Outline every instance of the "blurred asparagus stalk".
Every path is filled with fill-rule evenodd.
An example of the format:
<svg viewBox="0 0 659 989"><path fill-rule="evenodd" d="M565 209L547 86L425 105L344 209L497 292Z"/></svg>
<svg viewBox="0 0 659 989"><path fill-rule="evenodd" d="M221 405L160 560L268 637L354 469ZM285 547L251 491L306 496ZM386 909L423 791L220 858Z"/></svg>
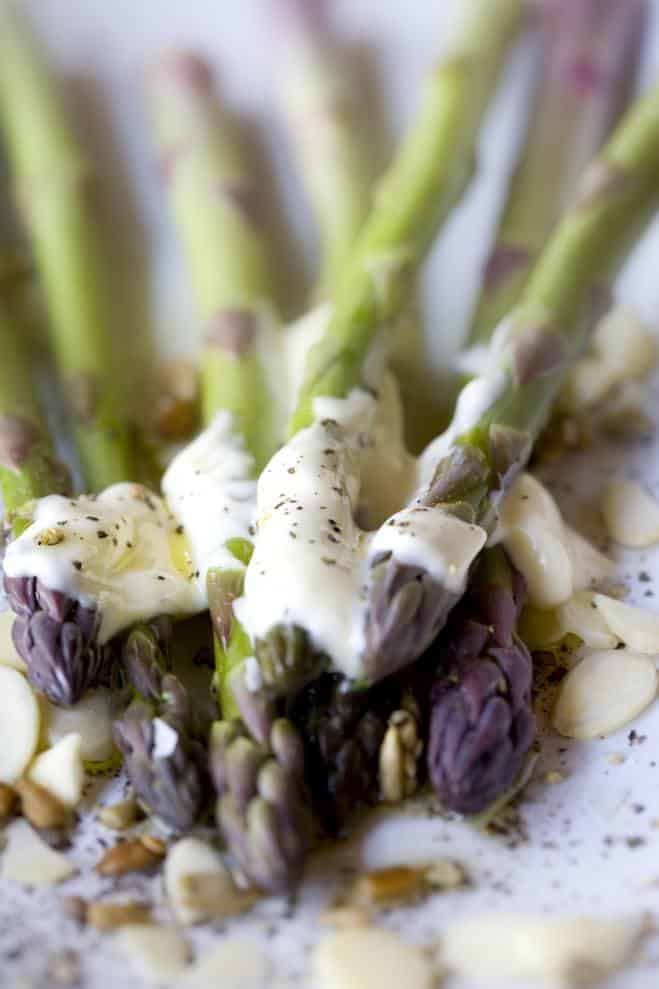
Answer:
<svg viewBox="0 0 659 989"><path fill-rule="evenodd" d="M601 146L627 102L638 64L648 4L641 0L540 0L538 7L542 49L542 64L530 110L527 136L510 185L494 243L487 262L469 334L470 344L487 343L495 327L519 299L538 255L560 215L572 201L582 172Z"/></svg>
<svg viewBox="0 0 659 989"><path fill-rule="evenodd" d="M94 167L70 126L60 94L15 7L5 3L0 12L0 118L14 180L18 205L34 252L48 310L53 347L64 392L71 412L85 481L93 489L135 476L133 438L124 412L125 406L113 357L114 333L122 314L114 301L96 213Z"/></svg>
<svg viewBox="0 0 659 989"><path fill-rule="evenodd" d="M160 59L148 77L147 92L152 134L176 227L182 244L203 330L202 398L204 422L208 423L218 411L230 411L254 458L256 473L268 460L276 445L276 425L272 412L271 386L260 348L267 342L278 321L273 302L273 274L255 180L248 166L234 123L221 109L215 97L212 75L206 61L191 53L173 51Z"/></svg>
<svg viewBox="0 0 659 989"><path fill-rule="evenodd" d="M282 51L279 58L280 68L279 93L299 171L319 235L320 245L320 266L315 291L317 300L331 299L371 204L374 170L372 135L351 66L332 38L327 0L274 0L277 15L284 22Z"/></svg>
<svg viewBox="0 0 659 989"><path fill-rule="evenodd" d="M523 295L494 338L485 377L469 383L461 395L454 424L435 451L439 461L429 485L410 508L435 512L435 526L448 516L491 530L502 493L528 458L566 374L577 359L600 312L602 287L610 282L659 204L659 87L637 102L624 118L603 150L584 173L574 202L554 232L533 271ZM413 661L436 637L462 593L448 587L448 581L434 577L421 565L409 566L393 552L370 561L365 628L366 646L364 662L368 675L376 679Z"/></svg>

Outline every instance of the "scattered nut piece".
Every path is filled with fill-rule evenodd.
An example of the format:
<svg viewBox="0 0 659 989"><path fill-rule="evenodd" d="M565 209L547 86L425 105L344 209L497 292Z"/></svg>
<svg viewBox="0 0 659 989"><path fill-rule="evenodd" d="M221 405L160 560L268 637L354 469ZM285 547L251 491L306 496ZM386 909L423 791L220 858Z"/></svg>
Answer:
<svg viewBox="0 0 659 989"><path fill-rule="evenodd" d="M39 532L39 533L36 539L37 546L52 546L57 545L64 540L64 533L59 529L55 527L49 527Z"/></svg>
<svg viewBox="0 0 659 989"><path fill-rule="evenodd" d="M452 972L466 981L487 984L519 980L569 988L585 985L580 979L587 970L590 977L589 987L622 966L629 959L645 930L646 920L641 916L619 919L588 917L572 917L568 918L498 913L477 917L472 916L452 923L445 931L440 950L441 963Z"/></svg>
<svg viewBox="0 0 659 989"><path fill-rule="evenodd" d="M26 779L19 781L16 788L21 800L21 809L23 814L37 829L61 829L66 827L70 819L70 812L57 797L44 787L31 780Z"/></svg>
<svg viewBox="0 0 659 989"><path fill-rule="evenodd" d="M625 761L625 757L622 753L614 752L608 754L607 758L607 762L611 765L615 766L618 765L622 765Z"/></svg>
<svg viewBox="0 0 659 989"><path fill-rule="evenodd" d="M52 956L49 962L47 972L51 985L58 986L73 987L79 985L81 977L81 968L79 955L74 951L70 949L66 949Z"/></svg>
<svg viewBox="0 0 659 989"><path fill-rule="evenodd" d="M447 891L463 887L469 885L469 878L465 870L462 865L454 861L446 859L442 859L434 862L427 867L425 873L425 880L428 885L434 889L439 889Z"/></svg>
<svg viewBox="0 0 659 989"><path fill-rule="evenodd" d="M561 632L560 638L568 634L577 635L587 647L594 649L614 649L618 644L619 640L608 625L594 600L595 593L586 589L577 592L557 610L556 620Z"/></svg>
<svg viewBox="0 0 659 989"><path fill-rule="evenodd" d="M97 816L100 823L113 830L124 830L132 826L140 816L140 808L137 800L133 798L129 798L115 804L102 807Z"/></svg>
<svg viewBox="0 0 659 989"><path fill-rule="evenodd" d="M267 959L254 942L235 938L229 938L221 941L187 970L177 982L177 989L208 989L212 986L224 986L233 989L260 989L270 982L271 967Z"/></svg>
<svg viewBox="0 0 659 989"><path fill-rule="evenodd" d="M555 785L560 783L564 781L564 777L562 773L554 770L555 771L549 771L545 774L544 779L544 783L551 785Z"/></svg>
<svg viewBox="0 0 659 989"><path fill-rule="evenodd" d="M601 509L608 532L611 538L622 545L635 548L643 548L651 546L659 540L659 502L637 482L629 480L614 480L605 485L601 502Z"/></svg>
<svg viewBox="0 0 659 989"><path fill-rule="evenodd" d="M225 916L231 916L231 905L236 904L235 914L246 908L243 891L238 890L220 855L212 846L198 838L188 837L182 839L170 848L165 862L164 873L165 890L172 910L178 922L184 925L199 923L218 915L217 911L226 910ZM198 877L203 877L201 884ZM195 892L200 895L195 899Z"/></svg>
<svg viewBox="0 0 659 989"><path fill-rule="evenodd" d="M166 926L143 924L127 924L122 927L115 938L115 946L136 969L138 973L144 980L158 985L169 984L182 972L190 958L189 946L173 926Z"/></svg>
<svg viewBox="0 0 659 989"><path fill-rule="evenodd" d="M653 655L659 653L659 614L615 599L604 594L596 594L593 598L593 602L597 608L612 632L633 651L644 654Z"/></svg>
<svg viewBox="0 0 659 989"><path fill-rule="evenodd" d="M165 852L165 847L163 843L149 836L120 842L107 850L94 868L102 876L117 876L136 871L140 871L151 868L163 859Z"/></svg>
<svg viewBox="0 0 659 989"><path fill-rule="evenodd" d="M0 611L0 666L7 666L25 674L27 670L26 664L18 654L15 647L12 636L12 629L15 617L14 613L10 610Z"/></svg>
<svg viewBox="0 0 659 989"><path fill-rule="evenodd" d="M29 770L29 779L49 791L64 807L73 808L80 803L84 789L85 773L81 753L81 736L75 732L62 737L56 744L38 755L33 762Z"/></svg>
<svg viewBox="0 0 659 989"><path fill-rule="evenodd" d="M426 870L422 867L416 867L401 865L382 868L370 872L360 877L356 882L351 899L360 904L371 906L381 905L400 900L410 900L427 891L426 882Z"/></svg>
<svg viewBox="0 0 659 989"><path fill-rule="evenodd" d="M206 919L221 919L239 915L252 907L261 895L254 889L241 889L236 886L231 875L228 871L224 874L216 872L184 874L180 876L180 901L184 908L204 915Z"/></svg>
<svg viewBox="0 0 659 989"><path fill-rule="evenodd" d="M624 650L593 652L582 660L562 681L552 716L553 725L560 734L570 738L587 739L607 735L633 720L653 701L657 693L658 679L654 663L648 657Z"/></svg>
<svg viewBox="0 0 659 989"><path fill-rule="evenodd" d="M318 919L320 924L338 929L351 929L369 926L370 922L370 915L366 910L360 907L349 905L336 905L325 910L320 914Z"/></svg>
<svg viewBox="0 0 659 989"><path fill-rule="evenodd" d="M89 925L99 930L111 930L128 925L145 925L151 923L151 911L148 904L133 901L119 902L110 902L98 901L87 904L87 921Z"/></svg>
<svg viewBox="0 0 659 989"><path fill-rule="evenodd" d="M0 823L13 815L18 799L17 791L7 784L0 782Z"/></svg>
<svg viewBox="0 0 659 989"><path fill-rule="evenodd" d="M7 842L2 858L0 876L4 879L12 880L27 885L45 885L54 884L67 878L75 872L74 867L65 856L51 848L36 832L27 821L20 819L11 823L5 832Z"/></svg>
<svg viewBox="0 0 659 989"><path fill-rule="evenodd" d="M87 901L79 896L72 895L63 897L60 902L63 912L72 920L82 925L86 923L87 917Z"/></svg>
<svg viewBox="0 0 659 989"><path fill-rule="evenodd" d="M80 752L82 760L86 763L104 763L111 759L115 752L113 737L113 701L112 692L106 688L99 688L85 694L83 698L70 708L64 708L49 704L45 718L44 733L50 745L54 746L65 736L74 733L80 735Z"/></svg>
<svg viewBox="0 0 659 989"><path fill-rule="evenodd" d="M323 937L315 947L312 958L312 985L316 989L397 989L403 985L407 989L433 989L436 983L434 970L430 958L419 948L408 944L389 931L374 927L366 927L353 930L337 930Z"/></svg>
<svg viewBox="0 0 659 989"><path fill-rule="evenodd" d="M564 521L563 526L563 540L572 568L572 584L575 591L600 587L605 583L610 584L615 573L615 563L591 544L592 543Z"/></svg>
<svg viewBox="0 0 659 989"><path fill-rule="evenodd" d="M396 803L413 794L417 786L417 763L424 745L418 736L417 721L412 713L402 708L393 712L389 719L388 727L380 748L379 759L379 774L382 800L389 803Z"/></svg>
<svg viewBox="0 0 659 989"><path fill-rule="evenodd" d="M40 711L36 695L26 678L15 669L9 666L0 666L0 782L12 784L21 778L32 759L38 745L40 729Z"/></svg>
<svg viewBox="0 0 659 989"><path fill-rule="evenodd" d="M164 857L166 853L167 849L166 843L162 840L150 834L145 834L140 837L141 843L151 852L158 857Z"/></svg>

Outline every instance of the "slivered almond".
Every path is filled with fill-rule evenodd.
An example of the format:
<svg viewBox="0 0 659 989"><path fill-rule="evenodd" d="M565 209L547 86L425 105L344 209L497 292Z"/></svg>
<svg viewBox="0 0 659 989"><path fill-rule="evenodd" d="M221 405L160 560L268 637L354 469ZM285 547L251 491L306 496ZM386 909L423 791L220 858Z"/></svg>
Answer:
<svg viewBox="0 0 659 989"><path fill-rule="evenodd" d="M658 679L654 663L645 656L622 650L593 652L580 662L562 681L552 716L553 725L560 734L570 738L589 739L607 735L626 725L641 713L654 699L657 693Z"/></svg>
<svg viewBox="0 0 659 989"><path fill-rule="evenodd" d="M595 649L614 649L620 640L611 630L595 601L595 595L592 591L584 590L577 592L566 602L557 609L557 622L561 632L559 638L567 634L577 635L587 647Z"/></svg>
<svg viewBox="0 0 659 989"><path fill-rule="evenodd" d="M138 802L133 797L112 805L107 805L101 808L98 814L98 821L105 826L114 830L124 830L130 827L137 820L140 815L140 808Z"/></svg>
<svg viewBox="0 0 659 989"><path fill-rule="evenodd" d="M31 780L23 779L17 784L16 788L21 800L21 809L24 817L38 829L60 829L66 827L70 819L70 812L58 798L43 786Z"/></svg>
<svg viewBox="0 0 659 989"><path fill-rule="evenodd" d="M7 784L0 783L0 823L13 815L18 800L18 794L16 790Z"/></svg>
<svg viewBox="0 0 659 989"><path fill-rule="evenodd" d="M597 594L593 596L593 601L612 633L632 651L644 654L651 655L659 653L659 614L627 603L602 594Z"/></svg>
<svg viewBox="0 0 659 989"><path fill-rule="evenodd" d="M335 931L321 939L314 950L312 958L312 984L315 989L382 989L403 986L407 989L432 989L436 984L436 975L431 960L422 949L407 943L391 932L377 927L365 927L356 929Z"/></svg>
<svg viewBox="0 0 659 989"><path fill-rule="evenodd" d="M635 548L649 547L659 541L659 503L648 491L635 481L627 480L615 480L608 483L604 489L601 502L601 509L608 533L612 539L624 546Z"/></svg>
<svg viewBox="0 0 659 989"><path fill-rule="evenodd" d="M210 872L208 873L193 873L181 876L179 880L180 901L184 908L202 913L206 919L221 919L239 915L249 909L260 898L260 894L252 889L241 890L237 887L229 873Z"/></svg>

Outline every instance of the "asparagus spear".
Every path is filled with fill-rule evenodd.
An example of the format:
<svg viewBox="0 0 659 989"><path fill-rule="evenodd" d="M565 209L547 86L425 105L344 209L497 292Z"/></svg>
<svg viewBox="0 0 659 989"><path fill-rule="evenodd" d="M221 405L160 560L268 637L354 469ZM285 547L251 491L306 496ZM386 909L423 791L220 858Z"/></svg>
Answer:
<svg viewBox="0 0 659 989"><path fill-rule="evenodd" d="M542 0L539 6L543 52L543 62L530 112L528 136L508 193L495 241L484 270L482 286L469 333L470 343L486 343L495 327L519 298L537 256L560 215L572 199L580 174L600 147L625 104L639 54L647 6L644 0Z"/></svg>
<svg viewBox="0 0 659 989"><path fill-rule="evenodd" d="M280 95L300 173L319 233L321 265L314 294L319 300L331 298L340 281L341 273L370 207L374 165L368 125L351 70L332 40L328 22L328 0L275 0L285 24L285 39L280 60L281 66Z"/></svg>
<svg viewBox="0 0 659 989"><path fill-rule="evenodd" d="M447 809L470 814L479 813L510 787L521 768L535 736L535 722L531 705L532 662L528 649L514 631L525 599L524 579L513 568L502 548L495 547L484 552L465 597L442 636L431 647L430 654L438 659L438 671L430 698L430 725L427 757L430 779L440 800Z"/></svg>
<svg viewBox="0 0 659 989"><path fill-rule="evenodd" d="M402 311L410 296L414 277L442 222L461 195L470 177L475 141L505 53L520 24L522 3L512 0L493 4L485 0L473 0L467 6L465 20L445 59L430 73L417 117L401 148L377 189L375 204L363 228L335 292L333 315L323 339L311 350L299 401L289 426L292 434L313 421L313 401L316 396L343 397L363 382L364 360Z"/></svg>
<svg viewBox="0 0 659 989"><path fill-rule="evenodd" d="M471 392L462 394L454 427L440 442L439 459L431 481L413 506L432 513L435 527L448 517L457 517L490 530L501 494L526 461L566 374L583 347L601 307L601 287L610 281L659 203L659 88L652 90L631 109L582 178L574 204L557 227L534 270L520 302L494 336L487 376L466 386ZM375 679L412 661L434 640L462 593L450 589L444 580L433 578L423 565L409 566L393 552L370 558L364 628L366 646L363 662L366 675ZM482 393L474 403L474 387ZM447 437L453 440L444 456Z"/></svg>
<svg viewBox="0 0 659 989"><path fill-rule="evenodd" d="M113 370L113 336L120 314L113 300L95 212L93 167L70 127L60 95L18 15L10 5L4 5L0 14L0 117L18 196L18 203L34 251L48 306L55 356L73 420L84 476L90 487L101 487L135 476L131 432L122 410L125 406Z"/></svg>
<svg viewBox="0 0 659 989"><path fill-rule="evenodd" d="M178 832L188 831L198 820L208 797L207 758L202 726L197 724L187 692L181 681L167 669L166 644L158 629L147 625L136 625L128 634L122 647L122 660L129 683L135 692L135 698L114 726L115 741L123 756L125 769L139 800L147 810Z"/></svg>

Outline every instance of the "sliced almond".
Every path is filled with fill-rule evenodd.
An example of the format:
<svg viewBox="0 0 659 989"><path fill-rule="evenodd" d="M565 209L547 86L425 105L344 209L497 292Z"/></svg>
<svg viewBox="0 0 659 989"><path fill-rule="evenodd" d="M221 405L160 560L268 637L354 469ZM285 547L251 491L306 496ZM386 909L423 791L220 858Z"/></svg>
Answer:
<svg viewBox="0 0 659 989"><path fill-rule="evenodd" d="M413 899L426 891L425 868L401 865L387 867L371 871L357 879L351 898L360 904L368 906L382 905L396 901Z"/></svg>
<svg viewBox="0 0 659 989"><path fill-rule="evenodd" d="M656 364L657 349L656 336L652 330L645 326L634 310L627 306L617 305L598 324L593 335L593 347L607 366L613 369L619 381L645 376Z"/></svg>
<svg viewBox="0 0 659 989"><path fill-rule="evenodd" d="M115 939L115 946L145 981L157 985L170 984L185 968L190 956L189 947L174 926L166 926L143 924L127 924L121 928Z"/></svg>
<svg viewBox="0 0 659 989"><path fill-rule="evenodd" d="M151 921L151 911L148 904L140 903L134 901L118 902L96 901L88 904L86 916L87 923L98 930L108 931L129 925L148 925Z"/></svg>
<svg viewBox="0 0 659 989"><path fill-rule="evenodd" d="M659 654L659 614L630 604L602 594L595 594L593 601L612 633L632 651L649 655Z"/></svg>
<svg viewBox="0 0 659 989"><path fill-rule="evenodd" d="M75 733L64 736L51 748L38 755L29 769L29 779L46 789L63 805L70 808L76 807L82 799L85 780L85 773L81 753L81 736Z"/></svg>
<svg viewBox="0 0 659 989"><path fill-rule="evenodd" d="M602 495L601 509L608 533L612 539L624 546L635 548L643 548L648 547L659 541L659 503L648 491L635 481L627 480L615 480L606 484Z"/></svg>
<svg viewBox="0 0 659 989"><path fill-rule="evenodd" d="M514 564L521 572L526 580L529 603L536 608L546 610L554 608L569 599L573 591L572 565L562 534L553 531L547 526L542 518L526 521L524 528L518 527L509 531L504 538L504 545Z"/></svg>
<svg viewBox="0 0 659 989"><path fill-rule="evenodd" d="M321 939L314 950L312 958L312 984L315 989L398 989L403 986L407 989L433 989L436 983L434 970L430 959L421 949L405 942L390 931L374 927L365 927L354 930L341 930L332 932Z"/></svg>
<svg viewBox="0 0 659 989"><path fill-rule="evenodd" d="M80 747L82 760L90 763L104 763L111 759L115 752L113 737L113 703L111 691L103 688L88 692L79 702L69 708L63 708L50 705L45 720L45 734L49 745L54 746L65 736L74 733L80 735Z"/></svg>
<svg viewBox="0 0 659 989"><path fill-rule="evenodd" d="M645 917L639 916L617 919L581 916L577 917L552 917L499 913L482 916L471 916L450 924L442 940L440 958L444 967L467 982L488 985L520 981L551 986L574 987L587 984L592 985L618 969L630 958L646 927Z"/></svg>
<svg viewBox="0 0 659 989"><path fill-rule="evenodd" d="M626 725L641 713L655 699L658 683L658 676L653 662L645 656L622 650L593 652L580 662L562 681L552 717L553 725L560 734L570 738L589 739L607 735Z"/></svg>
<svg viewBox="0 0 659 989"><path fill-rule="evenodd" d="M6 666L0 666L0 782L12 784L21 777L34 756L38 743L40 731L40 711L36 696L30 685L23 675L13 668Z"/></svg>
<svg viewBox="0 0 659 989"><path fill-rule="evenodd" d="M96 865L96 872L104 876L116 876L151 868L161 861L165 853L165 847L162 843L154 844L147 835L142 838L122 841L107 850Z"/></svg>
<svg viewBox="0 0 659 989"><path fill-rule="evenodd" d="M69 877L75 872L75 868L65 856L51 848L24 819L18 819L10 824L5 832L7 843L3 853L0 875L3 879L12 880L25 885L48 885L57 883Z"/></svg>
<svg viewBox="0 0 659 989"><path fill-rule="evenodd" d="M14 614L11 610L0 611L0 666L7 666L15 669L20 672L25 674L27 670L26 664L18 654L14 645L12 635L12 629L15 618Z"/></svg>
<svg viewBox="0 0 659 989"><path fill-rule="evenodd" d="M237 888L219 853L210 845L198 838L188 837L182 839L170 848L164 867L164 878L165 890L172 910L178 922L184 925L200 923L221 915L228 916L242 912L249 904L244 901L245 893Z"/></svg>
<svg viewBox="0 0 659 989"><path fill-rule="evenodd" d="M615 564L605 555L598 550L584 537L565 522L563 528L563 541L572 566L572 582L574 591L600 586L605 582L610 582L615 573Z"/></svg>
<svg viewBox="0 0 659 989"><path fill-rule="evenodd" d="M176 984L177 989L208 989L212 986L224 986L233 989L263 989L270 981L271 967L265 955L260 951L255 942L234 938L229 938L221 941L186 971Z"/></svg>
<svg viewBox="0 0 659 989"><path fill-rule="evenodd" d="M594 599L596 595L591 591L583 590L577 592L566 602L557 609L556 620L561 632L559 639L568 634L577 635L587 647L595 649L614 649L619 641L618 637L614 634L605 620Z"/></svg>

